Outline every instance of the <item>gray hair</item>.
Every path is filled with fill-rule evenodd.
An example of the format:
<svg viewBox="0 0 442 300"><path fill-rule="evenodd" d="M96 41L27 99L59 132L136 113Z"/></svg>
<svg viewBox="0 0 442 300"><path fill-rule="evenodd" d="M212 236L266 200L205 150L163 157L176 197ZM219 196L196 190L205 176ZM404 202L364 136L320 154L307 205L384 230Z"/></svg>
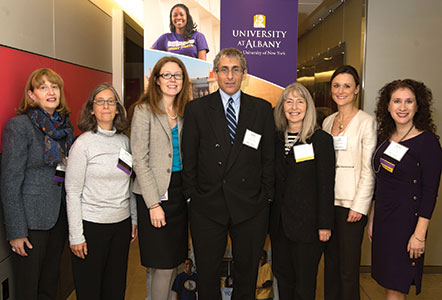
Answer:
<svg viewBox="0 0 442 300"><path fill-rule="evenodd" d="M247 65L246 60L242 52L235 48L224 48L217 54L214 60L213 65L213 66L216 72L217 71L221 58L226 57L233 58L237 58L240 62L241 67L243 71L247 69Z"/></svg>
<svg viewBox="0 0 442 300"><path fill-rule="evenodd" d="M306 100L307 107L306 108L306 113L303 122L302 128L299 134L299 139L304 143L306 143L306 140L311 137L318 127L316 123L317 118L315 105L312 97L310 93L307 88L300 83L295 82L286 87L286 88L281 95L275 107L274 112L275 128L280 132L285 132L288 127L288 122L284 110L284 104L288 96L292 93L296 91L299 95L301 97Z"/></svg>

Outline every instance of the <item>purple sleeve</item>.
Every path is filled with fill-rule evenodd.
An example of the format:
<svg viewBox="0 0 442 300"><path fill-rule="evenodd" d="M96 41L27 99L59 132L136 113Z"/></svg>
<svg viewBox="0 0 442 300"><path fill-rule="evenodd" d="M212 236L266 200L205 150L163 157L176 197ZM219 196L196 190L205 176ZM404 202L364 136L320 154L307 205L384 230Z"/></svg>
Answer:
<svg viewBox="0 0 442 300"><path fill-rule="evenodd" d="M440 182L442 163L442 151L439 143L435 136L431 134L431 136L421 145L425 145L421 149L421 169L422 175L421 179L422 193L422 197L418 211L418 215L425 218L430 219L432 215L435 205Z"/></svg>
<svg viewBox="0 0 442 300"><path fill-rule="evenodd" d="M194 36L196 48L197 48L197 52L201 50L206 50L207 54L209 51L209 50L207 42L204 35L203 34L199 32L195 32Z"/></svg>
<svg viewBox="0 0 442 300"><path fill-rule="evenodd" d="M167 51L167 41L168 41L167 37L167 33L162 35L153 43L152 48L158 50Z"/></svg>
<svg viewBox="0 0 442 300"><path fill-rule="evenodd" d="M179 283L180 279L179 281L180 274L178 274L175 279L172 286L171 290L177 292L179 291L179 286L178 288Z"/></svg>

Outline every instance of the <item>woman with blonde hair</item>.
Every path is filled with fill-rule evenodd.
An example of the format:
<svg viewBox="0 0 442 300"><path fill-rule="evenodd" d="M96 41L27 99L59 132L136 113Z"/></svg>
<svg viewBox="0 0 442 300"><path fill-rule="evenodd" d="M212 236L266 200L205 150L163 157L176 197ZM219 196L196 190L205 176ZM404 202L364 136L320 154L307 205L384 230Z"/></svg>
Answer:
<svg viewBox="0 0 442 300"><path fill-rule="evenodd" d="M334 193L335 159L332 137L316 126L316 110L312 97L306 88L301 83L293 83L284 90L274 110L274 116L277 133L275 148L276 180L274 201L271 206L270 229L272 248L272 254L273 272L277 279L280 300L305 299L315 300L317 270L323 247L323 243L329 240L332 233L334 217L333 206Z"/></svg>

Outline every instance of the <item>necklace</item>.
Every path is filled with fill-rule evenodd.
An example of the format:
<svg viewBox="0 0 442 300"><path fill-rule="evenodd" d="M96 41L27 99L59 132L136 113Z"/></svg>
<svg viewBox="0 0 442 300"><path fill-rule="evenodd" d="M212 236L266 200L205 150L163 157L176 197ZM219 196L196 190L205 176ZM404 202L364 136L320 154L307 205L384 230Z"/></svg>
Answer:
<svg viewBox="0 0 442 300"><path fill-rule="evenodd" d="M414 127L414 124L412 124L412 125L408 131L406 133L399 141L400 143L402 141L407 137Z"/></svg>
<svg viewBox="0 0 442 300"><path fill-rule="evenodd" d="M170 115L167 109L166 108L166 113L170 119L174 120L177 119L177 114L175 114L175 116Z"/></svg>
<svg viewBox="0 0 442 300"><path fill-rule="evenodd" d="M344 125L347 120L351 120L355 114L353 111L348 117L343 117L341 122L339 119L340 114L338 114L335 118L336 122L338 123L338 127L340 131L342 131L346 125ZM356 112L357 114L357 109Z"/></svg>

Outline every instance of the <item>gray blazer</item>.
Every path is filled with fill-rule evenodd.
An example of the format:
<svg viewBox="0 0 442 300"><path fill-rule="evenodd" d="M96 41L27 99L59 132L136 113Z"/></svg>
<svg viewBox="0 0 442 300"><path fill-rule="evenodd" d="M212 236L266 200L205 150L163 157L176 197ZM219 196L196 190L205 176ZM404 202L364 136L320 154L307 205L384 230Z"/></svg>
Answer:
<svg viewBox="0 0 442 300"><path fill-rule="evenodd" d="M58 218L62 197L62 185L53 179L56 169L47 165L43 160L44 140L44 134L32 124L28 116L24 114L13 118L8 121L3 132L2 146L1 197L5 220L6 234L7 240L28 237L28 229L35 230L48 230L54 226Z"/></svg>
<svg viewBox="0 0 442 300"><path fill-rule="evenodd" d="M166 114L158 115L151 112L146 104L135 107L131 125L131 136L130 140L133 159L133 169L136 175L136 179L133 188L134 193L142 195L147 207L160 202L160 196L164 195L168 188L170 181L172 170L173 148L171 131ZM178 117L177 121L180 140L181 141L183 119Z"/></svg>

